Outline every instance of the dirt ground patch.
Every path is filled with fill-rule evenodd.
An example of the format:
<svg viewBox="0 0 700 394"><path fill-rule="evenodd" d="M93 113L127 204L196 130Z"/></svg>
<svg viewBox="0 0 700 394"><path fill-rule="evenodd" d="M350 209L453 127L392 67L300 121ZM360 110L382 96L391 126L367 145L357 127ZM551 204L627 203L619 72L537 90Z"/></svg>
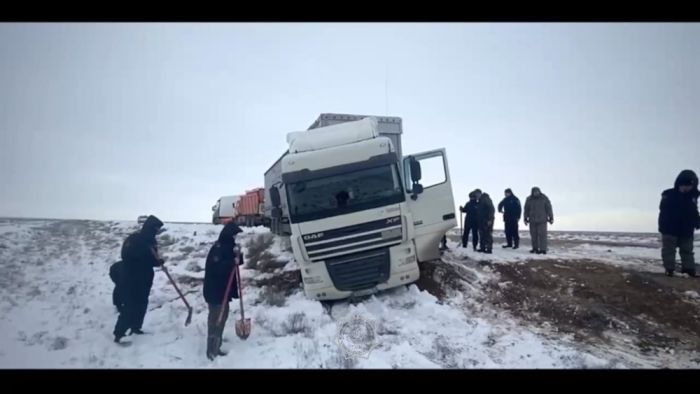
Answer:
<svg viewBox="0 0 700 394"><path fill-rule="evenodd" d="M461 292L468 289L464 287L476 282L477 278L473 271L475 269L481 269L486 266L491 266L490 262L464 261L457 264L448 262L443 260L432 260L434 261L423 262L419 264L420 272L420 276L416 284L421 291L426 291L434 296L441 301L451 296L456 292Z"/></svg>
<svg viewBox="0 0 700 394"><path fill-rule="evenodd" d="M266 286L275 292L288 296L301 289L301 272L297 270L293 271L284 271L280 273L277 273L269 277L261 279L252 279L251 285L262 288Z"/></svg>
<svg viewBox="0 0 700 394"><path fill-rule="evenodd" d="M696 297L700 289L700 280L684 277L669 278L661 274L629 270L590 260L548 260L494 265L494 270L500 274L500 281L491 281L485 289L492 303L505 308L515 315L528 320L553 325L559 332L572 333L577 340L588 341L610 341L613 333L632 337L636 345L643 351L649 351L655 348L682 348L691 350L700 348L700 300Z"/></svg>

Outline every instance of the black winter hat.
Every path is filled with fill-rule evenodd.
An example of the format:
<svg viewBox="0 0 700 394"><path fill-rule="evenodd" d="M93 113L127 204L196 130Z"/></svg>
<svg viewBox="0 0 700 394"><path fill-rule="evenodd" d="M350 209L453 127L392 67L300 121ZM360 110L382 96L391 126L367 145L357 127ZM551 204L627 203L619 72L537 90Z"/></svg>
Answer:
<svg viewBox="0 0 700 394"><path fill-rule="evenodd" d="M224 227L221 232L219 236L219 241L223 243L228 243L233 242L234 237L239 233L244 232L241 228L233 222L228 222Z"/></svg>
<svg viewBox="0 0 700 394"><path fill-rule="evenodd" d="M163 222L156 217L157 216L150 215L146 220L144 223L142 228L144 229L148 228L157 230L163 226Z"/></svg>
<svg viewBox="0 0 700 394"><path fill-rule="evenodd" d="M505 193L513 194L511 189L510 188L506 188L508 189L505 189Z"/></svg>
<svg viewBox="0 0 700 394"><path fill-rule="evenodd" d="M674 185L676 188L682 185L688 185L698 187L698 178L696 174L691 170L683 170L677 177Z"/></svg>

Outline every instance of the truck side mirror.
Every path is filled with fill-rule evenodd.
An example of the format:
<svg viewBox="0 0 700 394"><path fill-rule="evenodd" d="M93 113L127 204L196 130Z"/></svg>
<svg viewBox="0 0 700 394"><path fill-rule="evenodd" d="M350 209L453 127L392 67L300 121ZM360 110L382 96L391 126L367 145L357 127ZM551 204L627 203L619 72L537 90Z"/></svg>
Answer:
<svg viewBox="0 0 700 394"><path fill-rule="evenodd" d="M415 200L417 199L419 194L423 193L424 188L423 187L420 183L414 183L412 186L412 193L411 197L414 201Z"/></svg>
<svg viewBox="0 0 700 394"><path fill-rule="evenodd" d="M412 184L411 188L412 192L411 199L416 200L419 194L423 193L423 186L418 182L422 179L421 167L420 162L411 156L409 160L410 172Z"/></svg>
<svg viewBox="0 0 700 394"><path fill-rule="evenodd" d="M421 167L420 162L413 157L411 157L409 161L411 177L412 183L416 183L420 181L422 176L421 171Z"/></svg>
<svg viewBox="0 0 700 394"><path fill-rule="evenodd" d="M274 186L270 188L270 194L271 202L273 207L278 208L281 204L281 200L279 190L276 186Z"/></svg>

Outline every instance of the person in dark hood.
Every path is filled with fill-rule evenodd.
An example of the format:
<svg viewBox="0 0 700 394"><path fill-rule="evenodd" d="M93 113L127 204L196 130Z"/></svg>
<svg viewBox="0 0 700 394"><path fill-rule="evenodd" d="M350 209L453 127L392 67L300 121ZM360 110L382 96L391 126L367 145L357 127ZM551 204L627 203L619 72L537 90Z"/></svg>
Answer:
<svg viewBox="0 0 700 394"><path fill-rule="evenodd" d="M216 243L211 247L206 260L203 293L209 309L208 320L208 330L206 355L211 360L218 356L227 355L221 350L222 336L229 309L228 303L233 299L238 299L238 290L236 281L234 278L229 294L225 294L229 279L235 269L235 257L238 253L239 264L244 263L235 241L236 235L242 231L235 223L228 223L222 230ZM223 308L223 318L221 324L218 324L218 320Z"/></svg>
<svg viewBox="0 0 700 394"><path fill-rule="evenodd" d="M154 276L153 268L160 266L165 262L158 255L156 236L163 224L157 217L151 215L145 221L141 230L128 236L124 242L121 251L123 266L120 282L123 296L123 306L114 329L115 342L119 343L129 329L132 334L143 334L142 327L148 305L148 299L152 285Z"/></svg>
<svg viewBox="0 0 700 394"><path fill-rule="evenodd" d="M492 237L493 227L495 216L495 209L491 199L487 193L482 193L478 188L475 192L478 201L477 206L479 225L479 235L481 247L476 251L489 254L492 253L493 238Z"/></svg>
<svg viewBox="0 0 700 394"><path fill-rule="evenodd" d="M700 217L697 204L700 193L698 189L698 177L692 170L683 170L677 177L673 188L665 190L662 194L660 205L660 211L658 220L659 230L662 236L662 248L661 252L663 263L667 276L673 276L676 262L676 249L679 249L682 267L681 272L693 277L697 277L694 259L694 233L696 229L700 229Z"/></svg>
<svg viewBox="0 0 700 394"><path fill-rule="evenodd" d="M503 248L508 248L518 249L519 243L518 223L522 212L520 200L513 194L511 189L509 188L504 191L505 197L498 205L498 212L503 214L505 226L506 245L503 245Z"/></svg>
<svg viewBox="0 0 700 394"><path fill-rule="evenodd" d="M476 251L479 240L479 236L478 234L479 228L478 211L476 193L473 191L469 193L469 201L462 207L460 207L460 212L465 213L464 227L462 237L462 247L466 248L469 242L469 233L472 232L472 240L473 250Z"/></svg>
<svg viewBox="0 0 700 394"><path fill-rule="evenodd" d="M532 245L532 249L530 253L547 254L547 223L553 224L553 214L551 202L547 196L541 192L540 187L533 187L531 191L531 195L527 197L524 208L524 224L530 226L530 230Z"/></svg>
<svg viewBox="0 0 700 394"><path fill-rule="evenodd" d="M123 266L124 265L122 261L118 261L110 266L109 275L115 286L113 290L112 296L113 304L117 309L120 314L124 305L124 300L122 287L121 280L122 276Z"/></svg>

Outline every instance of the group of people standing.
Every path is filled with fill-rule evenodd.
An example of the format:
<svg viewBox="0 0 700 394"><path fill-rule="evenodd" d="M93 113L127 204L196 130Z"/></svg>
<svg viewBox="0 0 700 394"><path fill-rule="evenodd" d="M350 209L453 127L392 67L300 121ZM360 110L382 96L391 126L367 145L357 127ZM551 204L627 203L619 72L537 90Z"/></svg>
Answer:
<svg viewBox="0 0 700 394"><path fill-rule="evenodd" d="M124 242L121 251L122 260L111 265L109 275L115 285L113 293L113 302L119 313L114 330L114 342L119 343L128 334L143 335L142 327L146 313L154 277L154 267L163 267L164 261L158 253L156 235L162 231L163 222L154 216L149 216L140 230L129 235ZM243 231L235 224L231 222L224 226L217 241L212 245L206 259L203 289L203 296L209 307L207 344L206 355L212 361L215 357L226 355L221 349L223 330L229 310L228 304L233 298L238 299L238 288L235 280L231 282L231 278L235 271L235 263L242 264L243 260L236 244L236 236Z"/></svg>
<svg viewBox="0 0 700 394"><path fill-rule="evenodd" d="M503 214L505 229L506 243L502 248L509 248L518 249L520 244L519 230L518 225L520 218L524 215L524 224L530 226L530 230L532 242L532 249L529 253L546 254L547 250L547 223L552 224L553 220L552 206L548 197L537 187L533 187L531 193L527 198L523 209L519 200L509 187L504 192L505 196L498 206L498 212ZM496 209L488 193L484 193L479 188L469 193L469 200L464 206L460 206L460 212L466 213L462 238L462 247L467 248L469 241L469 234L472 233L472 244L474 251L488 254L492 253L493 239L492 235Z"/></svg>

